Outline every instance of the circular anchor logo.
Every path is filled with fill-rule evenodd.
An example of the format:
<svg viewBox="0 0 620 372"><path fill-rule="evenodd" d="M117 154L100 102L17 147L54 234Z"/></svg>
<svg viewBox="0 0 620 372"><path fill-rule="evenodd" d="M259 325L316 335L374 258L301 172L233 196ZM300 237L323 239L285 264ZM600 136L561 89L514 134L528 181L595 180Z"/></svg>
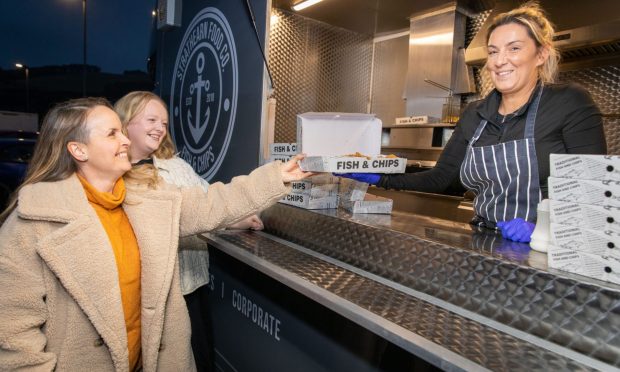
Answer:
<svg viewBox="0 0 620 372"><path fill-rule="evenodd" d="M207 7L196 15L186 30L178 51L173 73L170 98L171 120L171 133L176 142L181 157L189 163L199 175L209 181L219 169L228 149L234 126L238 94L238 68L236 48L232 32L227 20L217 8Z"/></svg>

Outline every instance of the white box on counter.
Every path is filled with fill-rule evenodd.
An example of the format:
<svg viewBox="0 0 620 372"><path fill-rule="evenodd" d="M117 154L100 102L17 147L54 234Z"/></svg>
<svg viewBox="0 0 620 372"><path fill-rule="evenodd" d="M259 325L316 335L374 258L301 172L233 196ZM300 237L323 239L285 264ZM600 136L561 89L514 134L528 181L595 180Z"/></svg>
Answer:
<svg viewBox="0 0 620 372"><path fill-rule="evenodd" d="M338 196L331 196L320 198L314 198L310 196L301 194L287 194L278 202L306 209L336 209L338 206Z"/></svg>
<svg viewBox="0 0 620 372"><path fill-rule="evenodd" d="M609 256L601 256L573 250L550 246L548 253L548 266L551 268L573 273L596 279L620 284L620 260Z"/></svg>
<svg viewBox="0 0 620 372"><path fill-rule="evenodd" d="M297 148L297 143L273 143L269 145L270 147L270 154L275 155L295 155L298 153Z"/></svg>
<svg viewBox="0 0 620 372"><path fill-rule="evenodd" d="M620 232L620 208L616 207L605 207L593 205L559 201L550 199L550 218L551 222L560 224L571 225L594 230L611 230L616 232Z"/></svg>
<svg viewBox="0 0 620 372"><path fill-rule="evenodd" d="M620 259L620 233L609 230L595 230L583 228L579 226L550 223L550 231L553 245L557 247L584 252L601 256L608 255L615 258Z"/></svg>
<svg viewBox="0 0 620 372"><path fill-rule="evenodd" d="M313 198L319 198L331 196L338 196L339 184L314 184L310 181L300 181L296 182L292 182L291 185L292 189L291 194L300 194L307 195Z"/></svg>
<svg viewBox="0 0 620 372"><path fill-rule="evenodd" d="M555 177L594 180L615 180L620 181L620 156L602 155L563 154L550 154L550 176Z"/></svg>
<svg viewBox="0 0 620 372"><path fill-rule="evenodd" d="M370 184L363 182L358 182L358 181L346 178L342 178L340 182L339 193L340 199L339 197L340 204L346 201L356 201L363 200Z"/></svg>
<svg viewBox="0 0 620 372"><path fill-rule="evenodd" d="M299 163L302 170L317 172L354 172L377 173L404 173L407 159L381 156L381 147L382 125L380 120L373 115L369 114L334 113L305 113L297 116L297 138L298 150L308 156Z"/></svg>
<svg viewBox="0 0 620 372"><path fill-rule="evenodd" d="M341 207L351 213L383 214L391 214L393 206L393 201L390 199L370 194L366 194L364 200L350 201L345 201L340 204Z"/></svg>
<svg viewBox="0 0 620 372"><path fill-rule="evenodd" d="M286 162L290 160L293 156L294 155L277 155L271 154L268 160L268 162L272 162L278 160L282 162Z"/></svg>
<svg viewBox="0 0 620 372"><path fill-rule="evenodd" d="M548 180L549 200L550 199L604 206L611 206L620 207L620 181L587 180L549 177Z"/></svg>

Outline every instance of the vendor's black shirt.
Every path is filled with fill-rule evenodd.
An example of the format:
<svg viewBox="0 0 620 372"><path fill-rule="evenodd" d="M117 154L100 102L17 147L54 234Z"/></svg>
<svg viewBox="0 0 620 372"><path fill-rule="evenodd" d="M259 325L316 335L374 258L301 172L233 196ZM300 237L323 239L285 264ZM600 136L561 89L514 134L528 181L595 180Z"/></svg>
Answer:
<svg viewBox="0 0 620 372"><path fill-rule="evenodd" d="M538 169L543 197L547 197L547 177L549 177L549 154L556 153L606 154L606 147L601 114L587 91L582 87L575 84L545 84L536 118L534 135L538 164ZM489 121L478 141L473 146L486 146L519 139L523 140L527 111L533 99L533 94L525 105L515 112L504 117L498 113L501 94L494 89L485 99L471 103L465 110L456 127L454 132L433 169L423 172L408 174L383 175L380 180L378 186L386 188L401 189L428 192L443 192L459 175L460 167L466 155L467 146L482 119Z"/></svg>

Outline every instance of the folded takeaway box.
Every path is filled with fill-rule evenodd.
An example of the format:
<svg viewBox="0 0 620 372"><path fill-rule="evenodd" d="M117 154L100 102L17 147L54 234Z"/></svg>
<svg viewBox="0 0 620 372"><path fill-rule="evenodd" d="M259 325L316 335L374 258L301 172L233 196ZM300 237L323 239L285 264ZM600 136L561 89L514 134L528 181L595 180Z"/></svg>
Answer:
<svg viewBox="0 0 620 372"><path fill-rule="evenodd" d="M340 207L351 213L383 214L391 214L393 206L393 201L390 199L370 194L366 194L363 200L351 201L344 201L340 203Z"/></svg>
<svg viewBox="0 0 620 372"><path fill-rule="evenodd" d="M587 229L604 231L611 230L611 231L620 232L620 208L616 207L605 207L598 205L585 204L570 202L566 202L550 199L550 219L552 223L576 226Z"/></svg>
<svg viewBox="0 0 620 372"><path fill-rule="evenodd" d="M596 279L620 284L620 260L611 256L602 256L585 252L552 246L550 246L548 253L548 266L551 268L581 275Z"/></svg>
<svg viewBox="0 0 620 372"><path fill-rule="evenodd" d="M583 252L601 256L609 256L620 260L620 233L610 230L596 230L583 228L579 226L550 223L550 231L553 245L560 248Z"/></svg>
<svg viewBox="0 0 620 372"><path fill-rule="evenodd" d="M548 181L549 199L595 205L606 207L609 206L620 207L620 181L604 180L590 180L550 177L549 176Z"/></svg>
<svg viewBox="0 0 620 372"><path fill-rule="evenodd" d="M381 143L382 125L380 120L371 114L331 113L305 113L297 116L297 148L300 153L306 154L306 158L300 161L300 166L304 171L325 172L387 173L404 173L406 166L406 158L388 157L381 155Z"/></svg>
<svg viewBox="0 0 620 372"><path fill-rule="evenodd" d="M550 154L550 176L555 177L592 180L611 180L620 181L620 156L606 155L563 154Z"/></svg>
<svg viewBox="0 0 620 372"><path fill-rule="evenodd" d="M286 204L298 207L305 209L336 209L338 206L338 197L337 195L315 198L309 195L301 194L296 194L292 193L284 196L279 202L280 203Z"/></svg>

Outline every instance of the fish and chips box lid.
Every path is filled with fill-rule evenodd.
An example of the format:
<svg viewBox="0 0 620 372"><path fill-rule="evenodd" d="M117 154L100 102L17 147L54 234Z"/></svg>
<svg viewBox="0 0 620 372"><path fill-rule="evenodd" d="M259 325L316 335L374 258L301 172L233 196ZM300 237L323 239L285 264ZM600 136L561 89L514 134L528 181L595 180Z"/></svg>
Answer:
<svg viewBox="0 0 620 372"><path fill-rule="evenodd" d="M381 144L382 122L372 114L344 113L321 113L311 112L297 115L297 145L300 152L306 154L306 158L299 162L301 170L319 172L405 173L406 159L392 156L386 157L381 155Z"/></svg>
<svg viewBox="0 0 620 372"><path fill-rule="evenodd" d="M307 156L341 156L347 154L359 153L369 156L379 155L381 151L382 122L372 114L348 113L324 113L310 112L297 115L297 144L299 152L303 153Z"/></svg>

